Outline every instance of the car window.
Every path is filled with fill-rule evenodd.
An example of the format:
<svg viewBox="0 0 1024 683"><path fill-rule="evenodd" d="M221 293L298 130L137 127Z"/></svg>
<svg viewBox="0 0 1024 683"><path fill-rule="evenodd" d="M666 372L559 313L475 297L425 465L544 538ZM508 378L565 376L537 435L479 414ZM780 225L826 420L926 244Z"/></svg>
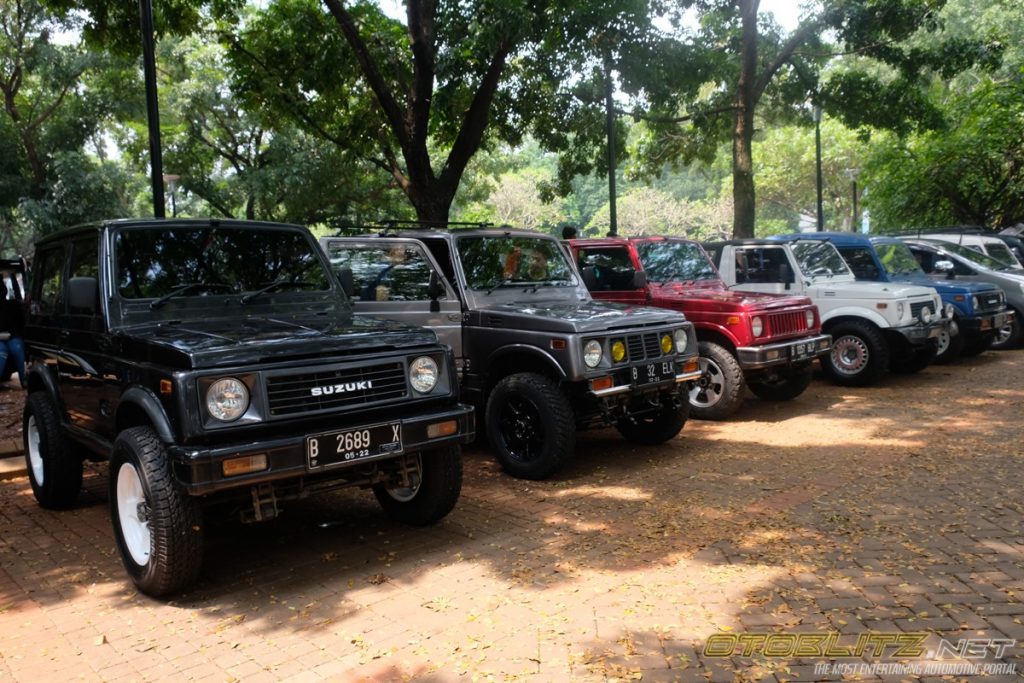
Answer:
<svg viewBox="0 0 1024 683"><path fill-rule="evenodd" d="M985 248L989 256L1004 262L1009 265L1016 265L1016 259L1008 246L1003 243L991 242L993 243L986 243Z"/></svg>
<svg viewBox="0 0 1024 683"><path fill-rule="evenodd" d="M581 269L589 266L593 270L597 290L610 291L629 290L633 289L635 269L627 249L623 247L594 247L579 250L578 264Z"/></svg>
<svg viewBox="0 0 1024 683"><path fill-rule="evenodd" d="M558 242L549 238L521 236L474 236L460 236L456 246L469 289L490 290L504 285L531 284L558 286L576 286L576 280L573 271Z"/></svg>
<svg viewBox="0 0 1024 683"><path fill-rule="evenodd" d="M780 247L759 247L755 248L740 248L735 251L736 267L736 284L757 283L779 283L792 282L789 263L785 250Z"/></svg>
<svg viewBox="0 0 1024 683"><path fill-rule="evenodd" d="M695 243L673 240L642 242L637 245L639 256L650 281L660 282L681 281L718 280L718 275L701 247Z"/></svg>
<svg viewBox="0 0 1024 683"><path fill-rule="evenodd" d="M352 270L354 286L354 298L365 301L425 301L429 299L429 284L432 268L417 245L399 244L363 245L335 241L328 243L327 252L333 269L348 268Z"/></svg>
<svg viewBox="0 0 1024 683"><path fill-rule="evenodd" d="M37 255L34 271L33 295L31 305L31 313L37 315L51 315L57 312L60 299L64 258L64 249L63 245L46 249Z"/></svg>
<svg viewBox="0 0 1024 683"><path fill-rule="evenodd" d="M870 249L862 247L847 247L838 249L857 280L878 281L881 275L874 259L874 255Z"/></svg>
<svg viewBox="0 0 1024 683"><path fill-rule="evenodd" d="M72 244L68 275L69 279L69 287L73 287L73 281L79 278L89 278L94 281L97 295L98 297L98 280L99 274L98 251L98 240L95 236L87 239L77 240ZM73 296L69 306L69 313L74 314L85 313L96 314L99 307L95 305L87 310L76 310Z"/></svg>
<svg viewBox="0 0 1024 683"><path fill-rule="evenodd" d="M192 286L182 294L192 296L238 292L254 292L278 283L288 284L279 288L282 292L330 289L330 279L308 236L297 230L236 228L229 226L182 227L178 226L120 230L115 236L114 247L116 289L121 298L132 299L162 297L185 286Z"/></svg>
<svg viewBox="0 0 1024 683"><path fill-rule="evenodd" d="M957 255L969 261L987 268L995 270L1007 270L1009 267L1004 263L981 252L970 249L964 246L947 242L936 242L936 246L944 250Z"/></svg>
<svg viewBox="0 0 1024 683"><path fill-rule="evenodd" d="M792 249L802 272L805 277L833 276L839 274L851 274L843 258L830 242L818 240L800 240L793 242Z"/></svg>

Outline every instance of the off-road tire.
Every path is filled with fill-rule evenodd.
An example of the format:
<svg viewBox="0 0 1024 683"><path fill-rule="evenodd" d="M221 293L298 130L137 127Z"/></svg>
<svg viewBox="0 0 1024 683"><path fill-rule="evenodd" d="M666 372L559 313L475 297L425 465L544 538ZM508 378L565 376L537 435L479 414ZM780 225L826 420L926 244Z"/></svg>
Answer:
<svg viewBox="0 0 1024 683"><path fill-rule="evenodd" d="M81 488L83 473L83 461L64 433L57 410L52 401L44 392L37 391L30 394L27 398L23 415L23 436L26 465L33 494L42 507L50 509L68 509L76 503Z"/></svg>
<svg viewBox="0 0 1024 683"><path fill-rule="evenodd" d="M576 435L574 414L568 399L551 379L537 373L523 372L510 375L497 382L488 399L485 414L486 431L492 448L503 469L513 477L534 480L544 479L558 469L574 452Z"/></svg>
<svg viewBox="0 0 1024 683"><path fill-rule="evenodd" d="M373 491L384 512L393 520L413 526L426 526L443 518L453 509L461 493L463 470L461 449L457 444L419 453L420 472L418 484L411 488L382 484L374 486Z"/></svg>
<svg viewBox="0 0 1024 683"><path fill-rule="evenodd" d="M966 340L960 355L963 357L969 357L976 356L986 351L991 349L994 339L994 334L986 334Z"/></svg>
<svg viewBox="0 0 1024 683"><path fill-rule="evenodd" d="M990 348L994 350L1003 350L1015 348L1021 343L1024 332L1022 328L1021 314L1015 310L1013 322L1009 325L997 331Z"/></svg>
<svg viewBox="0 0 1024 683"><path fill-rule="evenodd" d="M204 529L201 510L198 501L185 493L174 478L164 445L150 427L134 427L121 432L115 441L110 463L109 494L111 517L117 546L128 574L141 592L156 598L179 591L197 578L202 564ZM143 528L148 531L141 543L126 540L126 534ZM127 507L134 500L139 516ZM137 496L129 495L128 489L134 484ZM132 548L137 552L133 558ZM122 515L122 501L125 508Z"/></svg>
<svg viewBox="0 0 1024 683"><path fill-rule="evenodd" d="M706 420L722 420L732 415L742 406L745 383L743 372L737 360L729 350L714 342L700 341L698 363L702 376L693 383L689 393L690 417Z"/></svg>
<svg viewBox="0 0 1024 683"><path fill-rule="evenodd" d="M632 420L622 419L616 424L616 428L628 442L644 445L659 445L669 441L677 436L685 425L689 411L689 403L684 403L679 409L666 411L649 416L639 417Z"/></svg>
<svg viewBox="0 0 1024 683"><path fill-rule="evenodd" d="M954 335L947 331L942 332L937 340L937 352L935 357L932 362L936 364L947 364L957 359L963 354L963 350L966 344L966 339L961 326L957 323L959 329L959 333Z"/></svg>
<svg viewBox="0 0 1024 683"><path fill-rule="evenodd" d="M936 357L937 350L935 343L930 343L924 348L916 348L906 356L900 357L892 357L890 363L890 371L894 373L903 374L914 374L919 372L933 363Z"/></svg>
<svg viewBox="0 0 1024 683"><path fill-rule="evenodd" d="M858 320L850 320L837 323L825 331L833 337L833 344L831 352L820 359L823 370L836 384L847 386L867 386L877 383L889 368L890 348L880 331L870 322ZM848 351L862 354L854 360L837 365L837 355Z"/></svg>
<svg viewBox="0 0 1024 683"><path fill-rule="evenodd" d="M763 381L755 380L748 381L748 387L760 399L772 401L789 401L801 395L811 383L813 375L811 362L792 368L787 374L780 376L776 379Z"/></svg>

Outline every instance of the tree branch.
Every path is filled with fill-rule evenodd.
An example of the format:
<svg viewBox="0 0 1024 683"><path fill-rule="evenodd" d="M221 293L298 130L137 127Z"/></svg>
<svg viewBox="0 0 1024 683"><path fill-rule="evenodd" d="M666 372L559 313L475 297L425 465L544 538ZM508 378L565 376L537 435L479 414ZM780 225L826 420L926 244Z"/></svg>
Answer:
<svg viewBox="0 0 1024 683"><path fill-rule="evenodd" d="M821 18L815 18L799 26L782 46L770 64L763 69L754 86L754 105L758 102L773 77L784 64L791 59L798 47L806 41L809 36L821 29Z"/></svg>

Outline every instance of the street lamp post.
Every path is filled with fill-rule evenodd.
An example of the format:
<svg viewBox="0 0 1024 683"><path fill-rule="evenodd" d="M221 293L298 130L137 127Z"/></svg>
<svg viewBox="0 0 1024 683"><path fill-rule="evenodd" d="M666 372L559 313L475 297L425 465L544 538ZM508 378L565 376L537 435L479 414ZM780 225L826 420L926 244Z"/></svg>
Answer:
<svg viewBox="0 0 1024 683"><path fill-rule="evenodd" d="M813 110L813 117L815 124L816 173L816 187L817 231L821 232L824 228L823 203L823 190L822 161L821 142L820 125L822 117L822 108L818 105L814 105Z"/></svg>
<svg viewBox="0 0 1024 683"><path fill-rule="evenodd" d="M613 85L611 71L611 57L607 56L605 60L605 95L608 173L609 195L609 229L608 236L615 237L617 232L616 187L615 176L616 172L615 149L615 115L613 107Z"/></svg>
<svg viewBox="0 0 1024 683"><path fill-rule="evenodd" d="M151 164L151 177L154 217L165 218L163 178L156 76L153 21L151 0L139 0L139 10L143 49L143 60L149 135L149 144Z"/></svg>
<svg viewBox="0 0 1024 683"><path fill-rule="evenodd" d="M176 218L176 192L177 184L180 179L180 175L170 174L163 174L163 179L169 191L171 210L171 216Z"/></svg>

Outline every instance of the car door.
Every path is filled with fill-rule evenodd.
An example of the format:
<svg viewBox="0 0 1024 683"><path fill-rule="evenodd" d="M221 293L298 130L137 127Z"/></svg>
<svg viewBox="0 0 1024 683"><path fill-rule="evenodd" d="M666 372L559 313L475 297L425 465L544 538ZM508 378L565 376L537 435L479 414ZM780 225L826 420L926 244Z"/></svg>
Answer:
<svg viewBox="0 0 1024 683"><path fill-rule="evenodd" d="M462 306L454 290L431 255L420 241L406 238L329 238L321 238L321 243L336 273L347 267L352 273L353 285L352 304L356 314L375 316L433 329L441 342L450 346L458 359L462 359ZM430 296L432 275L441 288L436 299Z"/></svg>
<svg viewBox="0 0 1024 683"><path fill-rule="evenodd" d="M636 268L627 247L612 245L579 245L576 254L577 264L582 273L585 268L590 268L593 275L590 284L590 293L595 299L630 304L645 304L647 297L646 288L635 288L635 278Z"/></svg>

